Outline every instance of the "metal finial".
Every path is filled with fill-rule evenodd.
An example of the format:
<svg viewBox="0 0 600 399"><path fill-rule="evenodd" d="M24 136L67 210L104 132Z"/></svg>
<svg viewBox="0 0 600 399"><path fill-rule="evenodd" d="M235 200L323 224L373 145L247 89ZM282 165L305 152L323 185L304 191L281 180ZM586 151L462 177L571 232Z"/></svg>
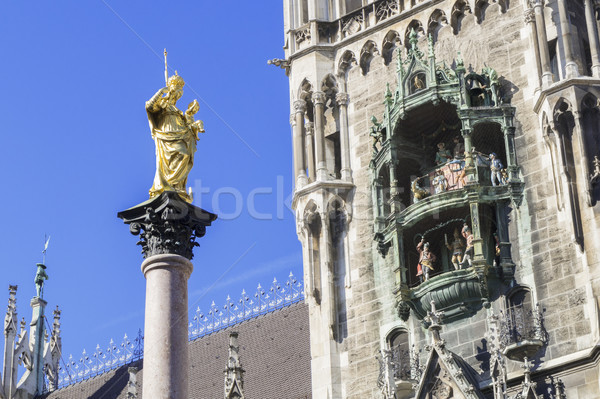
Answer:
<svg viewBox="0 0 600 399"><path fill-rule="evenodd" d="M45 240L44 248L42 252L43 258L42 263L45 264L46 262L46 254L51 236L45 234L44 242Z"/></svg>

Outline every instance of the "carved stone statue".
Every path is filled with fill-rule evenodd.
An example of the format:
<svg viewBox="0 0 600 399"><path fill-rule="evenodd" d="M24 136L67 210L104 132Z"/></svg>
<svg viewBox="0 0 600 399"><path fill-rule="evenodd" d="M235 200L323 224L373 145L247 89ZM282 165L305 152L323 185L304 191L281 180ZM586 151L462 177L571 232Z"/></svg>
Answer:
<svg viewBox="0 0 600 399"><path fill-rule="evenodd" d="M473 245L474 237L470 228L467 223L464 223L461 233L464 238L465 238L466 242L466 246L463 259L460 265L462 269L466 266L471 267L472 265L472 261L474 249Z"/></svg>
<svg viewBox="0 0 600 399"><path fill-rule="evenodd" d="M184 80L176 74L168 79L167 86L159 90L146 104L151 133L156 145L156 172L153 185L149 192L151 198L155 197L166 191L176 191L185 201L192 203L192 196L186 192L187 178L192 167L198 139L198 133L204 133L203 121L194 121L194 115L198 110L199 106L196 100L190 103L185 113L176 107L176 103L183 93Z"/></svg>
<svg viewBox="0 0 600 399"><path fill-rule="evenodd" d="M35 282L36 288L37 297L42 299L43 295L43 289L44 281L48 279L49 279L49 277L45 271L46 267L43 263L38 263L37 266L37 270L34 282Z"/></svg>
<svg viewBox="0 0 600 399"><path fill-rule="evenodd" d="M416 248L419 253L419 262L417 266L417 275L422 283L423 281L423 276L425 281L427 281L429 277L429 272L434 270L433 264L436 260L436 256L430 251L429 247L429 243L424 241L423 237Z"/></svg>
<svg viewBox="0 0 600 399"><path fill-rule="evenodd" d="M432 182L434 189L434 193L437 194L441 193L447 190L448 188L448 182L442 170L437 170L434 178Z"/></svg>
<svg viewBox="0 0 600 399"><path fill-rule="evenodd" d="M504 167L501 161L497 157L496 153L491 153L489 157L490 161L491 181L493 186L499 185L503 185L502 170Z"/></svg>
<svg viewBox="0 0 600 399"><path fill-rule="evenodd" d="M449 243L445 234L445 245L452 253L451 263L454 265L455 270L460 270L460 264L462 260L463 252L465 248L465 245L463 241L460 237L459 229L455 229L454 231L452 243Z"/></svg>
<svg viewBox="0 0 600 399"><path fill-rule="evenodd" d="M435 157L435 161L436 165L442 165L446 163L452 159L452 156L450 150L449 150L445 147L445 143L441 142L437 144L437 146L438 150Z"/></svg>

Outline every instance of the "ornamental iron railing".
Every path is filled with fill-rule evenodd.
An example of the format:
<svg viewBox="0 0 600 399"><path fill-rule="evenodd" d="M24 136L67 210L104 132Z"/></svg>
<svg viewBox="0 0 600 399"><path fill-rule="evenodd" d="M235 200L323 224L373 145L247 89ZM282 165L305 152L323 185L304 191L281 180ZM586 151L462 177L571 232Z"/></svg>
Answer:
<svg viewBox="0 0 600 399"><path fill-rule="evenodd" d="M291 271L286 281L280 284L275 278L269 288L264 288L259 284L255 293L251 296L243 290L240 298L235 302L227 295L226 303L221 307L216 306L214 301L205 315L198 307L189 325L188 336L190 341L197 339L206 335L291 305L304 299L303 282L297 280ZM93 353L88 353L85 349L80 357L69 355L67 359L61 358L59 369L58 389L62 388L132 363L143 358L144 337L141 328L135 339L131 340L126 334L119 344L111 339L108 346L104 348L98 345ZM45 387L49 386L49 382L45 380Z"/></svg>
<svg viewBox="0 0 600 399"><path fill-rule="evenodd" d="M411 380L411 351L407 349L402 349L401 347L397 347L392 349L392 368L395 381L396 380L404 380L406 381Z"/></svg>
<svg viewBox="0 0 600 399"><path fill-rule="evenodd" d="M501 313L500 334L500 342L503 347L528 341L538 340L544 343L547 342L546 332L543 325L542 313L538 304L532 310L530 307L519 304L509 308L506 313Z"/></svg>

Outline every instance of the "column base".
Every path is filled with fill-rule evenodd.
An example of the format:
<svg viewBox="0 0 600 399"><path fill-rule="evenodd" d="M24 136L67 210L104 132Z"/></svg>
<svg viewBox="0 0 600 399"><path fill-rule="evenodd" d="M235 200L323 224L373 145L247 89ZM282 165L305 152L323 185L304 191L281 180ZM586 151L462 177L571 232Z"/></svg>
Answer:
<svg viewBox="0 0 600 399"><path fill-rule="evenodd" d="M546 88L552 85L553 83L553 77L552 73L548 72L542 74L542 87L545 88Z"/></svg>
<svg viewBox="0 0 600 399"><path fill-rule="evenodd" d="M580 76L580 75L577 63L571 62L565 65L566 78L568 79L573 78Z"/></svg>
<svg viewBox="0 0 600 399"><path fill-rule="evenodd" d="M593 65L591 69L592 71L592 76L596 78L600 78L600 65Z"/></svg>
<svg viewBox="0 0 600 399"><path fill-rule="evenodd" d="M297 188L301 188L308 184L308 178L305 173L300 173L297 178L295 183Z"/></svg>
<svg viewBox="0 0 600 399"><path fill-rule="evenodd" d="M319 181L325 181L330 180L329 175L327 169L318 169L316 172L316 180Z"/></svg>
<svg viewBox="0 0 600 399"><path fill-rule="evenodd" d="M341 172L341 179L347 182L351 182L353 181L352 177L352 173L350 169L342 169Z"/></svg>

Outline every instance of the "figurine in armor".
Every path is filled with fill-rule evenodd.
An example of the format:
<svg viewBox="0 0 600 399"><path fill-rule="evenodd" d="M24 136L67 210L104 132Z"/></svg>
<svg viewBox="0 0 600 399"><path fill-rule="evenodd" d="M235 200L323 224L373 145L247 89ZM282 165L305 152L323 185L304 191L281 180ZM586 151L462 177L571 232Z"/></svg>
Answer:
<svg viewBox="0 0 600 399"><path fill-rule="evenodd" d="M45 265L41 263L37 263L37 270L36 275L34 280L36 287L36 291L37 295L35 295L39 298L43 298L43 291L44 281L49 279L49 277L45 271L46 267Z"/></svg>
<svg viewBox="0 0 600 399"><path fill-rule="evenodd" d="M452 255L451 262L456 270L460 269L464 248L465 250L465 245L463 241L460 236L458 228L454 229L454 237L452 243L448 243L447 235L445 235L445 244L448 249L452 251Z"/></svg>
<svg viewBox="0 0 600 399"><path fill-rule="evenodd" d="M438 150L435 157L435 161L436 165L442 165L446 163L452 159L451 151L445 148L445 143L441 142L437 144L437 146Z"/></svg>
<svg viewBox="0 0 600 399"><path fill-rule="evenodd" d="M421 283L428 280L429 276L429 272L434 270L433 264L436 260L436 256L431 252L429 248L429 243L424 241L423 237L416 248L419 253L419 262L417 266L417 275Z"/></svg>
<svg viewBox="0 0 600 399"><path fill-rule="evenodd" d="M472 266L473 250L473 243L474 237L472 233L470 228L466 222L463 227L461 232L466 241L466 246L464 256L460 264L462 269L465 265Z"/></svg>
<svg viewBox="0 0 600 399"><path fill-rule="evenodd" d="M433 180L434 193L437 194L441 193L447 190L448 186L448 182L444 174L441 170L437 170L435 176Z"/></svg>
<svg viewBox="0 0 600 399"><path fill-rule="evenodd" d="M491 181L493 186L499 185L503 185L502 170L504 167L500 160L498 159L496 154L492 152L489 156L490 161ZM497 180L497 185L496 183Z"/></svg>

